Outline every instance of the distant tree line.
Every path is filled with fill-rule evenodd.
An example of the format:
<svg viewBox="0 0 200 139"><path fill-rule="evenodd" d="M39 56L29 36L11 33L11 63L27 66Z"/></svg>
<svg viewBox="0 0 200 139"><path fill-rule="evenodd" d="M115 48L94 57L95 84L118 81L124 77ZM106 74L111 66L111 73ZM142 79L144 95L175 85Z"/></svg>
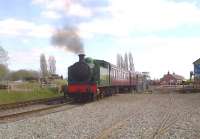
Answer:
<svg viewBox="0 0 200 139"><path fill-rule="evenodd" d="M8 53L1 45L0 48L0 81L6 81L4 80L15 81L22 80L26 81L33 80L37 80L41 77L45 77L49 75L50 74L55 74L56 72L56 61L54 57L52 56L50 56L48 62L48 66L46 60L46 59L44 54L41 54L40 59L40 65L41 71L30 70L22 69L15 71L13 71L9 70L8 65L9 58Z"/></svg>
<svg viewBox="0 0 200 139"><path fill-rule="evenodd" d="M37 71L31 70L27 70L21 69L23 70L13 71L8 74L8 80L15 81L21 80L23 81L27 81L38 80L39 78L39 72Z"/></svg>
<svg viewBox="0 0 200 139"><path fill-rule="evenodd" d="M132 71L136 71L135 70L133 59L132 53L129 52L129 54L125 53L124 58L121 54L117 54L117 66L124 69Z"/></svg>

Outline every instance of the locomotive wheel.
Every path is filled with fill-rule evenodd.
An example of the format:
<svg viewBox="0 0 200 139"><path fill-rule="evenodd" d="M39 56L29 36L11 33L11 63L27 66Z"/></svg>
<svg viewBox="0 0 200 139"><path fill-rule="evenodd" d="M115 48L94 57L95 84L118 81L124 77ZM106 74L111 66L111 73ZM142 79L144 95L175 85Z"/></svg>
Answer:
<svg viewBox="0 0 200 139"><path fill-rule="evenodd" d="M88 95L88 100L91 101L93 101L93 95L91 94Z"/></svg>
<svg viewBox="0 0 200 139"><path fill-rule="evenodd" d="M65 86L62 86L62 90L61 88L62 92L64 92L64 97L66 100L68 92L67 91L67 85L63 85Z"/></svg>
<svg viewBox="0 0 200 139"><path fill-rule="evenodd" d="M101 94L100 92L100 98L103 99L104 97L103 91Z"/></svg>
<svg viewBox="0 0 200 139"><path fill-rule="evenodd" d="M93 96L92 100L95 101L97 100L97 95L95 94L91 95Z"/></svg>
<svg viewBox="0 0 200 139"><path fill-rule="evenodd" d="M65 100L67 98L67 94L68 93L64 92L64 96Z"/></svg>
<svg viewBox="0 0 200 139"><path fill-rule="evenodd" d="M113 92L114 92L112 88L110 90L110 96L113 96Z"/></svg>
<svg viewBox="0 0 200 139"><path fill-rule="evenodd" d="M98 100L102 99L101 98L100 95L100 91L101 90L97 89L97 95L96 93L97 99Z"/></svg>
<svg viewBox="0 0 200 139"><path fill-rule="evenodd" d="M95 94L90 94L89 96L89 100L92 101L96 101L97 97Z"/></svg>
<svg viewBox="0 0 200 139"><path fill-rule="evenodd" d="M100 94L97 95L97 100L100 100Z"/></svg>
<svg viewBox="0 0 200 139"><path fill-rule="evenodd" d="M75 102L79 102L80 101L79 97L76 97L74 98Z"/></svg>

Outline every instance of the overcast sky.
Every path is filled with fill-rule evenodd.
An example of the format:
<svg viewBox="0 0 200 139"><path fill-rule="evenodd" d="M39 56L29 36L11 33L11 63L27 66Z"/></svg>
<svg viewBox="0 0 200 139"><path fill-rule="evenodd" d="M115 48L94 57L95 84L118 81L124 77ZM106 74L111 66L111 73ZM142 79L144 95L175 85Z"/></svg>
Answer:
<svg viewBox="0 0 200 139"><path fill-rule="evenodd" d="M152 78L159 78L169 71L182 75L188 78L190 72L193 68L192 64L196 59L200 58L200 4L199 0L0 0L0 45L4 47L8 52L10 57L9 67L13 70L22 69L30 69L39 70L39 55L44 52L47 57L53 55L57 61L57 73L62 74L66 76L67 67L77 60L77 55L52 46L50 42L50 38L55 30L66 25L72 25L77 27L85 48L85 52L87 56L108 61L114 64L116 63L116 54L119 53L123 54L130 51L133 55L136 70L141 72L146 71L150 72Z"/></svg>

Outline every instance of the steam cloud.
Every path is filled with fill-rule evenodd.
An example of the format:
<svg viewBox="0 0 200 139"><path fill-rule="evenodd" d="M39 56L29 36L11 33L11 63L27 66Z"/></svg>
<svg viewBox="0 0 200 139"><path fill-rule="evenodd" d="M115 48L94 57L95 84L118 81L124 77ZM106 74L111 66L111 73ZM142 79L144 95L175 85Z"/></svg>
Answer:
<svg viewBox="0 0 200 139"><path fill-rule="evenodd" d="M76 54L84 53L83 43L82 42L78 34L78 30L74 27L70 27L68 26L66 27L65 27L61 29L57 29L55 33L53 34L52 39L51 41L53 45L59 47L64 48L68 51L72 52Z"/></svg>

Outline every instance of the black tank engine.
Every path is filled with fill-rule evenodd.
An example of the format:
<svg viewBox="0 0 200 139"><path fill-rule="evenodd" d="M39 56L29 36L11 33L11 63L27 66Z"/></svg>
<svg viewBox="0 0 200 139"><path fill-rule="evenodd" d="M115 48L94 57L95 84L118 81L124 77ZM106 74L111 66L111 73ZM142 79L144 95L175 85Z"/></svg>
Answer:
<svg viewBox="0 0 200 139"><path fill-rule="evenodd" d="M68 76L70 81L81 82L88 82L90 80L91 76L91 72L90 68L87 63L86 63L84 58L85 56L84 54L80 54L79 57L79 61L75 63L75 64L70 67L69 66Z"/></svg>

